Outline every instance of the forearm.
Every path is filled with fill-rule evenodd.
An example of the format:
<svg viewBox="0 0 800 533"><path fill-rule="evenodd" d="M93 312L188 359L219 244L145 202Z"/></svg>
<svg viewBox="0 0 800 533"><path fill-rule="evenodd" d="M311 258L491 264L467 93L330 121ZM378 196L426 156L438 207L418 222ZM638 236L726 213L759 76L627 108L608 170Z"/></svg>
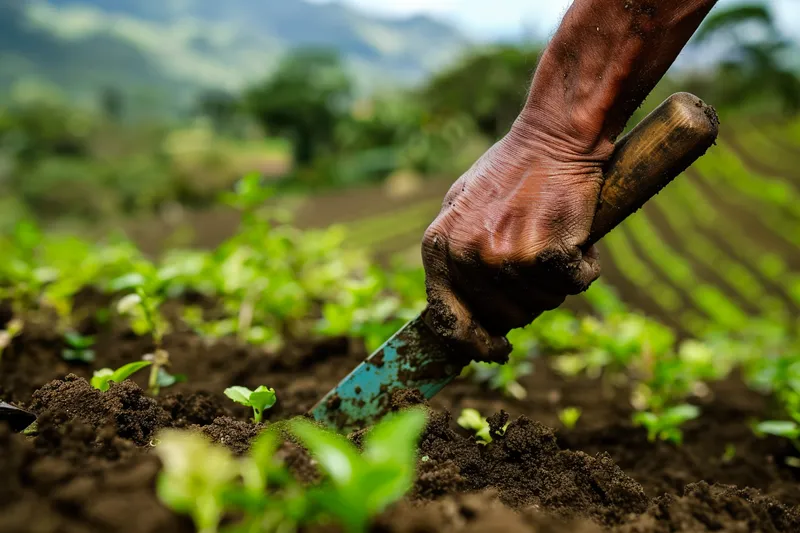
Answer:
<svg viewBox="0 0 800 533"><path fill-rule="evenodd" d="M541 58L526 105L514 129L524 137L530 131L546 137L549 149L559 153L572 153L577 157L604 159L610 155L611 143L624 128L627 121L662 77L713 6L717 0L575 0Z"/></svg>

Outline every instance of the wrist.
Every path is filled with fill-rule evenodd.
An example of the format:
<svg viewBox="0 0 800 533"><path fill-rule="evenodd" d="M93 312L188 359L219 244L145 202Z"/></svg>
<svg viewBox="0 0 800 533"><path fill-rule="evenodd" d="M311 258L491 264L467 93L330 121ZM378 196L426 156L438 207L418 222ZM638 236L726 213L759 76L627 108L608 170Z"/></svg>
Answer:
<svg viewBox="0 0 800 533"><path fill-rule="evenodd" d="M567 115L539 104L534 99L529 99L522 111L513 124L507 136L508 142L517 145L540 160L548 160L561 165L585 165L592 166L601 165L610 159L615 145L609 140L598 136L593 136L587 141L586 131L579 135ZM572 114L580 111L573 109Z"/></svg>

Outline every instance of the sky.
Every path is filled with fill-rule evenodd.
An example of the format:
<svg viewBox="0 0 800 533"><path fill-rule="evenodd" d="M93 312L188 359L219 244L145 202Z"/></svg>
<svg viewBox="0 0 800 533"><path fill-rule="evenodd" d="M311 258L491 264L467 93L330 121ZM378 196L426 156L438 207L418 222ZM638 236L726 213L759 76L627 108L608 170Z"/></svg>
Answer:
<svg viewBox="0 0 800 533"><path fill-rule="evenodd" d="M369 12L392 16L407 16L417 14L428 14L454 23L474 38L491 40L501 38L518 37L524 34L546 37L552 33L572 0L339 0ZM776 19L787 34L800 37L800 0L767 0L775 9ZM732 4L741 0L721 0L721 4ZM311 0L318 2L326 2L331 0Z"/></svg>

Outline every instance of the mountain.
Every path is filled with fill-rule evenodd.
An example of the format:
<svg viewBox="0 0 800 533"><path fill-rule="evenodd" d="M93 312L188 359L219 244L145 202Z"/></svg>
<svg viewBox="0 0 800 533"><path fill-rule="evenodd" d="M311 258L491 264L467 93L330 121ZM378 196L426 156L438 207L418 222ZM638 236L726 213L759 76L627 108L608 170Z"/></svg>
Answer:
<svg viewBox="0 0 800 533"><path fill-rule="evenodd" d="M24 76L44 79L73 92L86 92L110 84L132 90L141 89L182 99L198 88L207 87L234 89L268 74L285 52L293 47L312 46L338 49L364 89L373 89L383 85L412 84L457 57L470 43L453 27L423 16L399 20L372 17L339 3L314 4L301 0L26 0L0 0L0 90Z"/></svg>

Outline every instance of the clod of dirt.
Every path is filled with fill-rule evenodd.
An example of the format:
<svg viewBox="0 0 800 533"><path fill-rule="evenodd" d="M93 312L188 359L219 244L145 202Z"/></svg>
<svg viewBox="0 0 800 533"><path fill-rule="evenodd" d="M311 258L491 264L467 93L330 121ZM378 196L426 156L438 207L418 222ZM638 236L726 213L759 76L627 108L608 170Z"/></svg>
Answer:
<svg viewBox="0 0 800 533"><path fill-rule="evenodd" d="M163 507L153 489L159 468L158 459L152 455L144 455L129 441L112 437L104 430L113 443L123 447L109 458L109 443L95 443L95 429L78 420L58 421L45 416L39 421L41 433L34 439L11 433L6 425L0 423L0 532L36 531L82 533L113 531L117 533L186 533L193 531L190 522ZM120 453L130 446L131 454Z"/></svg>
<svg viewBox="0 0 800 533"><path fill-rule="evenodd" d="M785 506L753 489L739 489L733 486L719 485L710 486L705 481L686 486L683 497L667 495L657 498L645 514L637 517L620 529L620 533L690 533L698 531L723 531L735 533L771 533L800 531L800 509Z"/></svg>
<svg viewBox="0 0 800 533"><path fill-rule="evenodd" d="M258 425L229 417L219 417L214 420L213 423L202 428L203 434L215 442L226 446L237 455L241 455L245 454L249 451L251 442L266 426L259 424Z"/></svg>
<svg viewBox="0 0 800 533"><path fill-rule="evenodd" d="M623 473L607 454L598 454L593 457L581 452L563 451L558 448L553 430L522 416L508 426L503 436L499 435L490 445L482 445L474 440L461 437L449 427L450 414L436 414L432 416L426 431L421 440L420 454L429 456L429 460L455 463L463 480L459 488L468 491L477 491L489 488L497 489L501 502L518 509L534 505L544 511L571 518L590 518L604 525L620 524L628 513L642 513L647 509L648 500L641 486ZM421 493L439 490L442 480L435 478L437 486L425 486L427 479L421 478L416 489ZM503 423L504 417L493 419L495 425Z"/></svg>
<svg viewBox="0 0 800 533"><path fill-rule="evenodd" d="M178 393L166 396L160 401L161 405L169 414L172 419L174 427L183 428L193 425L203 426L212 424L216 418L231 415L230 411L223 406L219 397L204 390L188 394Z"/></svg>
<svg viewBox="0 0 800 533"><path fill-rule="evenodd" d="M145 445L149 443L158 429L172 425L170 418L154 399L147 397L137 385L130 381L112 385L108 391L102 392L93 388L86 380L70 373L62 380L54 380L34 393L30 409L40 415L46 413L66 420L79 419L94 428L112 427L118 436L131 440L139 445Z"/></svg>

